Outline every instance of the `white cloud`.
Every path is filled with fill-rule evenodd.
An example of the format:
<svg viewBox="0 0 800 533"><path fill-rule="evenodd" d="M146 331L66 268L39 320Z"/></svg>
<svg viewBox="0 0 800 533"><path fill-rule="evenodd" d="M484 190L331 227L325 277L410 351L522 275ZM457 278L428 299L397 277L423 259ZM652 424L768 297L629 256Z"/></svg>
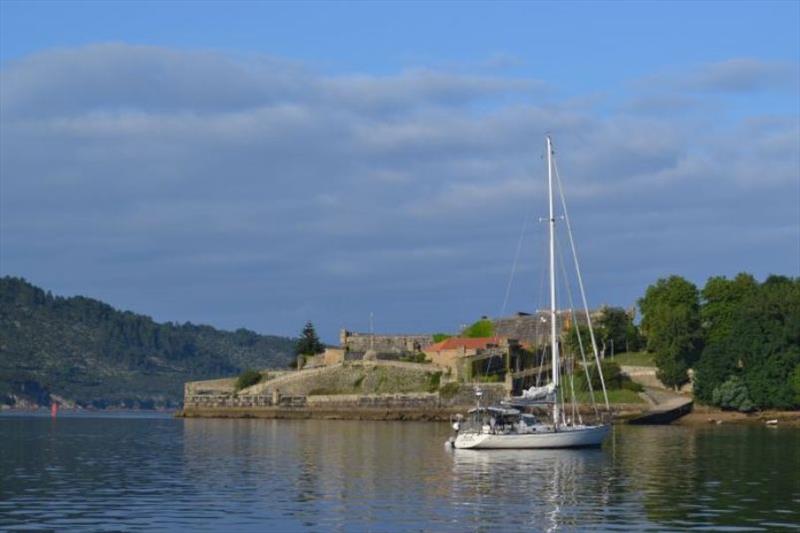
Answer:
<svg viewBox="0 0 800 533"><path fill-rule="evenodd" d="M699 65L689 70L656 73L639 81L640 85L652 90L672 90L676 89L694 92L738 93L751 93L761 91L797 91L800 86L800 69L796 63L760 60L755 58L733 58L726 60Z"/></svg>
<svg viewBox="0 0 800 533"><path fill-rule="evenodd" d="M737 60L672 75L670 81L619 96L615 105L596 95L561 98L539 80L428 69L385 75L326 75L278 58L240 59L217 53L112 44L45 52L10 63L0 74L0 227L2 272L28 276L55 288L81 286L89 293L125 295L123 306L160 314L144 297L154 288L182 303L169 306L195 321L204 319L227 325L250 313L249 327L276 323L279 331L294 332L308 307L332 310L327 329L333 331L383 298L391 298L394 316L413 316L421 301L436 316L453 316L452 303L468 291L472 316L493 311L500 302L523 216L544 213L543 133L553 132L561 172L587 262L597 268L598 300L630 306L654 272L669 268L689 276L719 273L723 263L759 272L792 270L797 242L800 129L796 107L770 113L730 111L724 103L704 101L703 91L739 91L782 87L778 67ZM436 323L434 316L420 316L419 324ZM747 234L747 249L735 246ZM758 233L771 237L753 245Z"/></svg>

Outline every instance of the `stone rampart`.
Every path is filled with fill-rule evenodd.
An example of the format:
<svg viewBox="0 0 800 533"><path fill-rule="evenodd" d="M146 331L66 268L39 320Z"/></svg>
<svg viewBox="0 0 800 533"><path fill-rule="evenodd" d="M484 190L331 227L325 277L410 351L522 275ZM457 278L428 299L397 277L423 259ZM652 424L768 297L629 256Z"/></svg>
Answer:
<svg viewBox="0 0 800 533"><path fill-rule="evenodd" d="M322 418L445 420L452 414L474 406L476 402L475 387L481 388L483 405L496 404L506 396L506 387L501 383L461 384L447 381L446 371L436 365L393 361L359 361L314 369L290 372L238 392L234 391L234 379L190 383L185 386L184 416L215 417Z"/></svg>
<svg viewBox="0 0 800 533"><path fill-rule="evenodd" d="M324 409L377 408L385 409L392 408L410 409L425 408L439 408L439 393L409 393L407 394L375 394L353 395L326 395L308 396L306 405L310 408Z"/></svg>
<svg viewBox="0 0 800 533"><path fill-rule="evenodd" d="M451 415L464 411L475 405L475 396L472 388L462 386L463 391L445 397L438 392L383 394L346 394L299 396L261 395L208 395L186 396L182 415L189 417L253 417L276 418L328 418L394 420L448 420ZM496 384L483 388L482 404L498 403L504 396L503 389Z"/></svg>
<svg viewBox="0 0 800 533"><path fill-rule="evenodd" d="M307 399L303 396L288 396L275 398L271 395L247 395L243 396L233 395L216 395L202 394L200 395L185 396L184 401L184 409L189 408L242 408L265 407L305 407Z"/></svg>
<svg viewBox="0 0 800 533"><path fill-rule="evenodd" d="M350 352L363 353L372 349L378 353L393 354L397 355L420 352L424 348L433 343L433 334L378 334L360 333L343 330L340 333L340 343L342 348Z"/></svg>
<svg viewBox="0 0 800 533"><path fill-rule="evenodd" d="M220 379L188 382L184 384L184 397L198 395L210 395L229 394L234 392L235 386L236 378L224 378Z"/></svg>
<svg viewBox="0 0 800 533"><path fill-rule="evenodd" d="M443 370L436 365L389 361L353 361L319 368L315 368L287 374L278 378L263 382L241 391L239 395L267 395L276 390L282 395L308 395L357 393L365 394L424 392L434 389L445 379Z"/></svg>
<svg viewBox="0 0 800 533"><path fill-rule="evenodd" d="M208 380L186 382L184 385L184 396L202 395L231 394L235 392L236 376L229 378L223 378ZM260 371L264 380L279 379L284 376L296 373L290 370L273 370L269 369Z"/></svg>

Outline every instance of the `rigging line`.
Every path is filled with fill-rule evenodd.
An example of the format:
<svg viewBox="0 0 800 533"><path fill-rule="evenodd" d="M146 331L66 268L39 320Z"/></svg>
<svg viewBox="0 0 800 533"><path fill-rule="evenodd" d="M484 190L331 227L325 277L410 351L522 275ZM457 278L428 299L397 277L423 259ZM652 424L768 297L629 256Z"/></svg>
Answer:
<svg viewBox="0 0 800 533"><path fill-rule="evenodd" d="M544 289L548 269L547 265L540 270L540 281L538 293L538 298L534 315L541 309L545 309L545 303L546 297ZM541 239L542 255L540 256L546 258L548 254L548 244L547 239Z"/></svg>
<svg viewBox="0 0 800 533"><path fill-rule="evenodd" d="M574 381L574 375L575 359L574 354L571 353L569 359L568 373L570 380L571 394L572 402L571 400L572 416L572 423L574 426L576 420L581 424L583 423L581 415L577 405L577 399L575 394Z"/></svg>
<svg viewBox="0 0 800 533"><path fill-rule="evenodd" d="M597 344L592 324L585 292L580 268L567 208L562 185L555 160L553 157L553 169L558 189L572 253L579 286L580 292L589 330L595 360L600 378L606 408L610 413L610 405L604 378L601 367Z"/></svg>
<svg viewBox="0 0 800 533"><path fill-rule="evenodd" d="M500 314L501 317L505 315L506 309L512 286L524 238L525 232L526 231L530 216L530 211L525 215L522 227L511 271L506 289L504 298Z"/></svg>
<svg viewBox="0 0 800 533"><path fill-rule="evenodd" d="M563 373L569 382L571 397L572 420L575 421L575 402L574 375L571 365L574 365L574 359L571 349L569 357L566 356L567 352L566 342L561 341L559 345L561 353L564 357L562 367L558 370ZM569 283L569 279L567 275L561 251L560 243L558 237L558 233L554 233L555 245L555 249L557 252L556 260L561 271L560 280L568 297L567 301L570 312L572 312L573 305ZM561 320L562 327L558 329L563 332L563 317ZM563 305L563 292L561 298Z"/></svg>
<svg viewBox="0 0 800 533"><path fill-rule="evenodd" d="M565 387L560 387L560 385L557 389L557 395L560 396L556 398L556 402L559 402L559 398L560 400L561 408L560 412L562 425L566 426L565 411L566 413L565 404L565 390L564 392Z"/></svg>
<svg viewBox="0 0 800 533"><path fill-rule="evenodd" d="M542 329L546 322L543 322L538 310L543 309L544 291L545 279L547 272L547 267L541 269L537 304L533 314L535 322L534 328L534 341L538 341L543 338L545 333ZM539 371L537 373L536 382L536 386L541 386L542 380L542 371L546 355L546 343L542 343L541 347ZM548 244L546 239L541 239L541 245L544 251L540 257L547 257Z"/></svg>
<svg viewBox="0 0 800 533"><path fill-rule="evenodd" d="M556 235L556 248L558 251L558 261L562 271L562 276L565 281L565 287L568 299L571 318L572 322L575 326L576 334L582 361L582 366L584 370L593 409L595 415L599 417L599 414L594 396L594 392L589 371L588 364L586 358L585 349L580 328L575 311L574 303L570 286L568 280L566 269L563 258L562 250Z"/></svg>

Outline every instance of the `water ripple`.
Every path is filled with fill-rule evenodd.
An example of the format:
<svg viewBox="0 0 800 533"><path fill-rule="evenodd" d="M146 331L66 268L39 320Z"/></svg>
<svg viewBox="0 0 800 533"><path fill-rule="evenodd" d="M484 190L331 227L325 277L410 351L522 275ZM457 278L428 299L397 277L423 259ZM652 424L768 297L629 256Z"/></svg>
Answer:
<svg viewBox="0 0 800 533"><path fill-rule="evenodd" d="M449 434L445 424L328 421L180 420L147 417L64 417L56 420L0 416L0 529L112 530L281 531L423 531L620 530L655 531L697 529L744 531L796 528L800 509L800 482L791 465L800 465L800 431L733 427L697 428L617 427L602 450L548 451L447 451L442 444Z"/></svg>

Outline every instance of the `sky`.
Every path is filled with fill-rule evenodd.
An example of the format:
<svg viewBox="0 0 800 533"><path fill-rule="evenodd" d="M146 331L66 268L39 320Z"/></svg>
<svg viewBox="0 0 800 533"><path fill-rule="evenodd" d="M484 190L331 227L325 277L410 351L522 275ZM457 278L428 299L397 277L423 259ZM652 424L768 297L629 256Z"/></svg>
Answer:
<svg viewBox="0 0 800 533"><path fill-rule="evenodd" d="M377 332L452 332L476 319L547 306L544 282L546 193L545 134L551 133L591 305L631 306L657 278L677 273L702 286L710 276L738 273L800 275L800 2L540 2L536 3L16 2L0 1L0 275L20 276L59 295L86 295L164 321L203 323L229 329L246 327L262 333L297 335L306 320L312 320L325 341L336 342L339 329L367 330L371 312Z"/></svg>

